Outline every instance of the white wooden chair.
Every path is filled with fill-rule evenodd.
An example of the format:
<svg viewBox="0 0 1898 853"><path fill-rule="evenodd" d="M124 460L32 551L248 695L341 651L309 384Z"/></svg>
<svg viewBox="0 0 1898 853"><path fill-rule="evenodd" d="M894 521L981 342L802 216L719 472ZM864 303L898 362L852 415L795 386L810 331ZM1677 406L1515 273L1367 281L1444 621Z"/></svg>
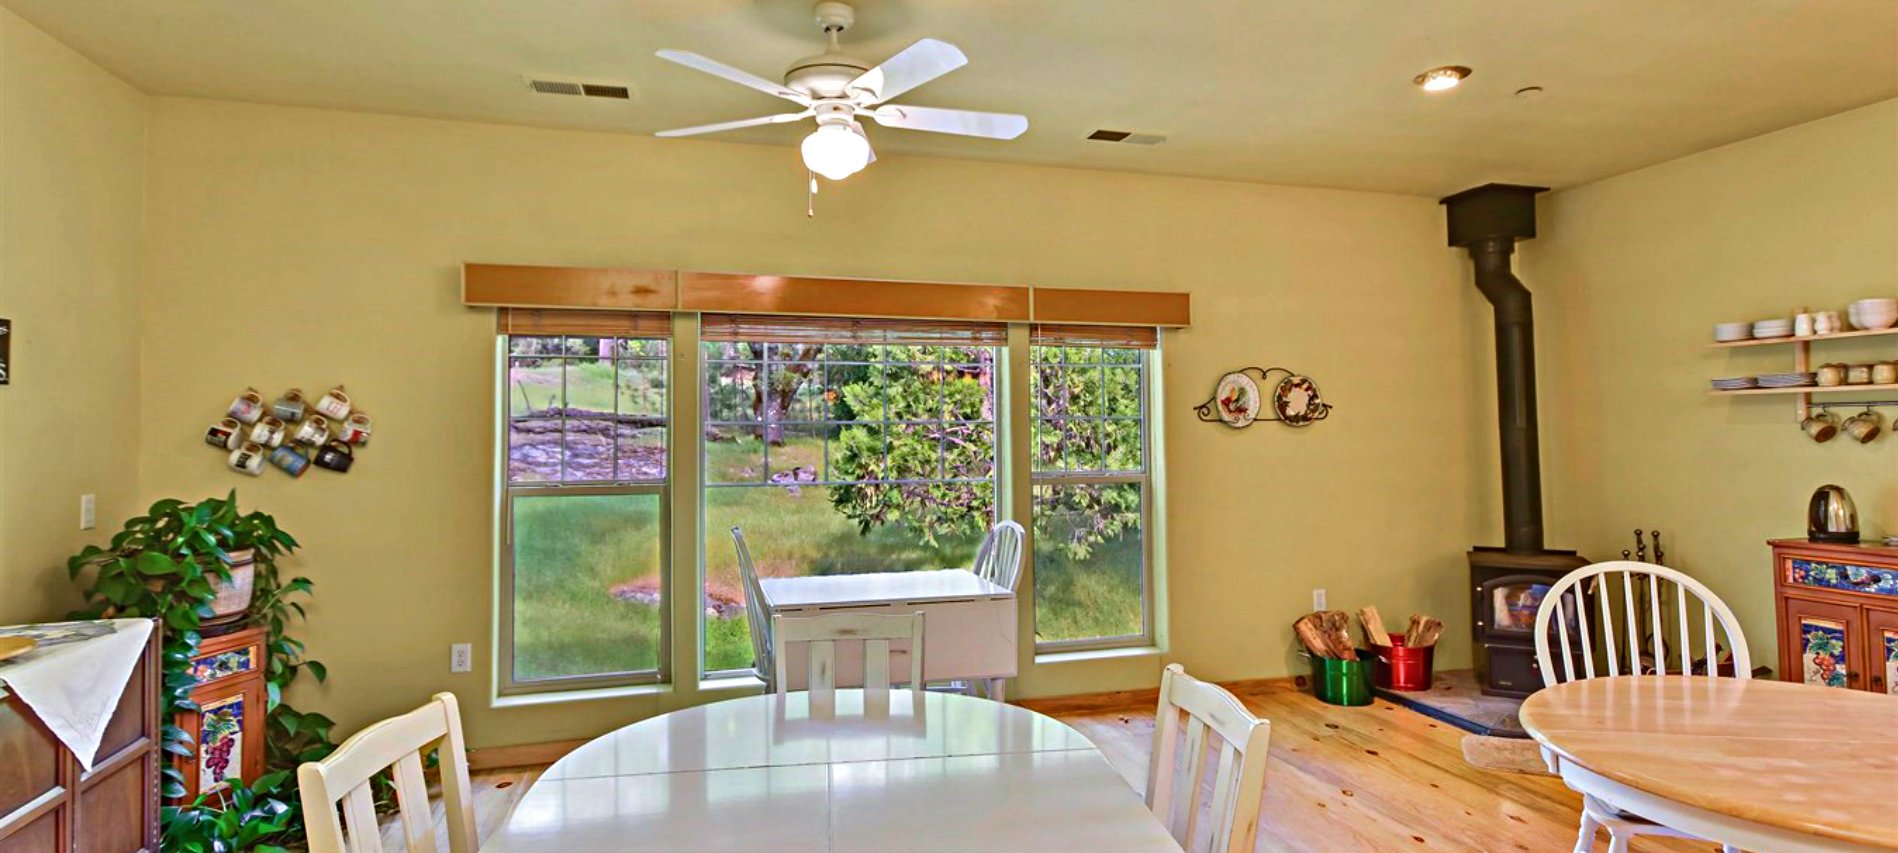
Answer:
<svg viewBox="0 0 1898 853"><path fill-rule="evenodd" d="M771 624L756 569L741 529L735 525L730 530L733 539L741 576L748 626L754 651L754 669L758 677L766 681L766 692L772 691L774 669L772 662Z"/></svg>
<svg viewBox="0 0 1898 853"><path fill-rule="evenodd" d="M310 853L383 853L371 778L391 769L408 853L435 853L438 849L422 761L428 747L439 743L440 766L449 853L475 853L478 847L470 779L456 696L444 692L414 711L373 724L355 734L323 760L300 765L298 779Z"/></svg>
<svg viewBox="0 0 1898 853"><path fill-rule="evenodd" d="M1209 853L1250 853L1254 849L1262 801L1270 723L1250 713L1232 693L1214 684L1190 677L1177 662L1163 669L1145 800L1187 853L1204 848ZM1200 818L1208 732L1216 736L1217 755L1210 808L1213 823L1205 848L1193 846ZM1183 811L1176 804L1175 763L1182 750L1179 740L1180 717L1185 716L1186 797Z"/></svg>
<svg viewBox="0 0 1898 853"><path fill-rule="evenodd" d="M888 690L891 685L891 640L909 640L909 673L903 682L916 691L923 689L924 631L924 613L918 612L910 615L839 613L803 618L773 617L771 625L775 666L774 684L777 693L788 693L787 650L790 643L807 643L808 673L806 689L816 696L833 697L836 689L835 659L837 641L861 642L863 647L863 688Z"/></svg>
<svg viewBox="0 0 1898 853"><path fill-rule="evenodd" d="M985 537L976 555L972 570L977 576L1012 592L1016 591L1019 579L1025 531L1021 525L1011 520L1005 520L994 525Z"/></svg>
<svg viewBox="0 0 1898 853"><path fill-rule="evenodd" d="M1556 581L1542 599L1534 626L1538 668L1546 686L1597 676L1596 653L1605 658L1604 676L1655 674L1674 674L1695 675L1694 628L1698 626L1706 677L1718 677L1721 647L1730 650L1735 678L1750 679L1752 662L1737 619L1725 603L1702 583L1672 568L1632 561L1611 561L1578 568ZM1644 834L1699 838L1646 817L1625 811L1586 783L1563 773L1566 782L1583 795L1583 809L1575 853L1591 852L1598 828L1609 831L1609 853L1625 853L1634 836ZM1587 614L1562 601L1581 602L1585 589L1592 596L1599 621L1599 635L1592 635ZM1543 754L1552 771L1562 773L1560 761L1545 749ZM1699 603L1698 621L1692 615L1689 600ZM1644 631L1649 641L1644 658L1642 642ZM1553 633L1559 656L1550 648ZM1724 636L1724 643L1716 637L1715 625ZM1735 847L1725 846L1726 853L1738 853ZM1618 597L1621 617L1615 615ZM1583 670L1576 672L1578 658Z"/></svg>

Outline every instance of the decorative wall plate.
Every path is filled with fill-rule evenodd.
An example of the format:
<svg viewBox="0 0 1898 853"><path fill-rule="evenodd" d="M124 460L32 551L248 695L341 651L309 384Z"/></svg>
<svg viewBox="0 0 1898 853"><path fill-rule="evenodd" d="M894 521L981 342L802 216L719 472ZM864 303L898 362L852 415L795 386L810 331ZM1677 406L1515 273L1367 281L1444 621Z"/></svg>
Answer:
<svg viewBox="0 0 1898 853"><path fill-rule="evenodd" d="M1243 372L1232 372L1223 376L1217 386L1214 401L1219 420L1234 428L1242 428L1248 426L1257 418L1262 402L1258 386L1252 377Z"/></svg>
<svg viewBox="0 0 1898 853"><path fill-rule="evenodd" d="M1333 406L1322 401L1316 383L1309 377L1281 367L1264 368L1249 367L1223 375L1216 386L1214 396L1194 408L1201 421L1223 423L1234 428L1243 428L1257 421L1275 421L1293 427L1302 427L1326 418ZM1259 390L1262 383L1274 388L1270 400L1262 399Z"/></svg>
<svg viewBox="0 0 1898 853"><path fill-rule="evenodd" d="M1279 419L1289 426L1305 426L1326 417L1329 407L1321 401L1317 387L1310 378L1302 375L1291 375L1280 381L1273 395L1273 405Z"/></svg>

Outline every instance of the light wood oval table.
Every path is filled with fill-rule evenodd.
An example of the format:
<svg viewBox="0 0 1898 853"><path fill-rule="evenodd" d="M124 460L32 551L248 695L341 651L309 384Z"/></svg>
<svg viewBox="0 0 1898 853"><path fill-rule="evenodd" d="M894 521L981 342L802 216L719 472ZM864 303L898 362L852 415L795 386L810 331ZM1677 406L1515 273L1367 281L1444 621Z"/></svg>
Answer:
<svg viewBox="0 0 1898 853"><path fill-rule="evenodd" d="M1773 681L1677 676L1625 676L1579 680L1541 690L1524 701L1519 717L1571 787L1662 824L1709 839L1759 852L1898 850L1898 699L1871 693Z"/></svg>
<svg viewBox="0 0 1898 853"><path fill-rule="evenodd" d="M959 695L846 689L828 707L804 693L748 697L687 709L642 721L593 740L554 764L519 802L505 827L483 846L484 853L590 853L594 851L755 851L833 853L864 851L1020 851L1086 850L1107 853L1178 853L1180 847L1088 739L1057 720L1017 707Z"/></svg>

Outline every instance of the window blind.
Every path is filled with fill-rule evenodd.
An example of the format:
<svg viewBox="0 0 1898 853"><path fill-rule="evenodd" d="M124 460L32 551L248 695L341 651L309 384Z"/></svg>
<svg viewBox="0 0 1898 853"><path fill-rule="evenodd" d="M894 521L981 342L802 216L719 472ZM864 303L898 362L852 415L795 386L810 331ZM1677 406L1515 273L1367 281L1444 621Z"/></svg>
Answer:
<svg viewBox="0 0 1898 853"><path fill-rule="evenodd" d="M1031 327L1030 344L1037 346L1079 346L1132 349L1155 349L1158 342L1158 329L1154 327L1063 324L1035 324Z"/></svg>
<svg viewBox="0 0 1898 853"><path fill-rule="evenodd" d="M730 314L705 314L701 322L701 340L718 342L751 341L794 343L999 346L1006 344L1007 328L1005 324L944 321Z"/></svg>
<svg viewBox="0 0 1898 853"><path fill-rule="evenodd" d="M571 335L595 337L669 337L671 333L671 314L663 312L642 312L514 308L498 308L497 313L497 332L510 335Z"/></svg>

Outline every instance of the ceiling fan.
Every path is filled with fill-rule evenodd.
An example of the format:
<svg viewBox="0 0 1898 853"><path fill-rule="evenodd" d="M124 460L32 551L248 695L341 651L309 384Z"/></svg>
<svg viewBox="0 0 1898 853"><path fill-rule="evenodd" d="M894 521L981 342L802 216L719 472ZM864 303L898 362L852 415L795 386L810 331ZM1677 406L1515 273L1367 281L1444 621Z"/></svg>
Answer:
<svg viewBox="0 0 1898 853"><path fill-rule="evenodd" d="M816 118L817 128L801 144L802 159L811 172L839 181L860 170L876 159L859 119L866 117L885 127L999 139L1014 139L1027 130L1027 119L1020 115L892 104L888 101L967 64L967 57L954 45L935 39L923 38L875 67L842 52L837 38L855 22L854 9L844 2L819 2L814 9L816 22L830 40L826 52L791 63L781 85L691 52L672 50L657 51L659 57L801 105L803 111L662 131L656 136L679 137Z"/></svg>

